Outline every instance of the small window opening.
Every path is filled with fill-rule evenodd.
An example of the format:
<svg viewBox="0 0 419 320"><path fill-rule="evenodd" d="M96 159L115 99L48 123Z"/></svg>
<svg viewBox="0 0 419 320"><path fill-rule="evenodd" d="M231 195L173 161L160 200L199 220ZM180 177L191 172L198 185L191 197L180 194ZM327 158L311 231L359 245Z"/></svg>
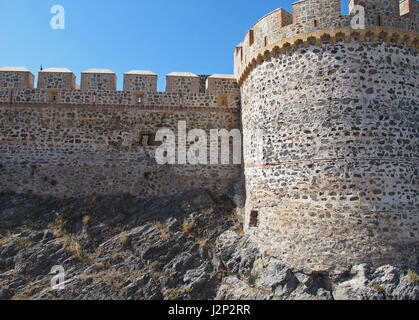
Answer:
<svg viewBox="0 0 419 320"><path fill-rule="evenodd" d="M143 104L144 100L144 94L142 93L135 93L135 101L137 105Z"/></svg>
<svg viewBox="0 0 419 320"><path fill-rule="evenodd" d="M253 45L254 41L254 32L253 30L249 30L249 47L251 47Z"/></svg>
<svg viewBox="0 0 419 320"><path fill-rule="evenodd" d="M382 26L382 21L381 16L378 16L377 19L377 24L378 26Z"/></svg>
<svg viewBox="0 0 419 320"><path fill-rule="evenodd" d="M156 134L151 132L141 132L139 136L139 143L142 147L146 147L157 146L161 145L161 142L155 140Z"/></svg>
<svg viewBox="0 0 419 320"><path fill-rule="evenodd" d="M257 227L258 225L258 211L256 210L252 210L250 214L249 228L250 227Z"/></svg>
<svg viewBox="0 0 419 320"><path fill-rule="evenodd" d="M58 100L58 91L54 90L50 90L49 92L48 90L48 103L56 103Z"/></svg>
<svg viewBox="0 0 419 320"><path fill-rule="evenodd" d="M142 134L141 141L141 145L145 147L150 146L151 144L152 139L153 139L152 135L144 134L143 136Z"/></svg>
<svg viewBox="0 0 419 320"><path fill-rule="evenodd" d="M179 103L182 107L183 103L183 96L184 95L180 94L179 99Z"/></svg>
<svg viewBox="0 0 419 320"><path fill-rule="evenodd" d="M220 95L219 98L219 106L224 107L228 106L227 105L227 95Z"/></svg>
<svg viewBox="0 0 419 320"><path fill-rule="evenodd" d="M316 32L318 29L318 27L317 20L314 20L313 23L313 28Z"/></svg>
<svg viewBox="0 0 419 320"><path fill-rule="evenodd" d="M264 40L264 46L266 47L268 44L268 39L265 35Z"/></svg>

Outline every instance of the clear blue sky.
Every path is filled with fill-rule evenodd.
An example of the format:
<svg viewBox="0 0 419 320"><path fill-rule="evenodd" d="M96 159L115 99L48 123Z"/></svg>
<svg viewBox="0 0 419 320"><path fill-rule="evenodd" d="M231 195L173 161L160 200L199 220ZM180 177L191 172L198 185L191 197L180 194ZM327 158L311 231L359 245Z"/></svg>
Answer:
<svg viewBox="0 0 419 320"><path fill-rule="evenodd" d="M259 18L277 8L282 7L290 11L293 0L267 0L261 1L247 0L84 0L0 0L0 67L9 66L25 66L36 76L41 64L44 68L55 67L65 67L73 71L79 84L81 71L92 68L106 68L116 72L118 79L118 89L122 90L123 80L123 73L135 69L153 71L159 75L159 90L164 91L165 75L173 71L190 72L198 74L233 73L233 51L236 45L241 42L246 32ZM52 30L49 22L53 16L50 12L51 7L58 4L65 8L65 30ZM347 12L347 0L343 0L344 4L344 12Z"/></svg>

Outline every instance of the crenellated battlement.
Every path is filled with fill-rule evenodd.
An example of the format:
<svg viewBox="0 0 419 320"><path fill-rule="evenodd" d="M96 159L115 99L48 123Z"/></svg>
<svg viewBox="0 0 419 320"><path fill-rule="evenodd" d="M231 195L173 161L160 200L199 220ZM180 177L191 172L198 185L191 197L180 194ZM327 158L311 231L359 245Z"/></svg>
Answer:
<svg viewBox="0 0 419 320"><path fill-rule="evenodd" d="M117 91L117 76L109 69L91 69L81 73L81 87L77 88L76 77L70 70L63 68L52 68L40 71L38 77L38 86L34 89L34 76L27 68L15 67L0 68L0 103L15 104L35 104L82 105L126 106L147 107L159 106L168 107L240 108L240 92L235 76L218 74L211 76L200 76L190 73L183 73L175 72L167 75L166 92L157 92L157 85L158 75L150 71L133 70L124 74L124 84L123 91ZM202 88L202 80L205 80L205 87Z"/></svg>
<svg viewBox="0 0 419 320"><path fill-rule="evenodd" d="M40 105L71 106L123 106L149 109L154 107L171 108L195 108L218 109L234 109L238 110L240 107L240 94L227 93L221 94L214 89L213 94L205 93L188 93L166 92L146 92L140 93L136 91L88 90L64 90L33 88L4 88L0 90L0 104L15 105L29 105L27 104Z"/></svg>
<svg viewBox="0 0 419 320"><path fill-rule="evenodd" d="M23 67L5 67L0 69L0 88L34 88L34 75L27 69Z"/></svg>
<svg viewBox="0 0 419 320"><path fill-rule="evenodd" d="M351 40L352 35L358 36L369 33L378 40L376 35L384 34L384 38L389 35L398 42L406 40L409 45L417 45L418 41L417 34L419 30L418 21L419 6L417 0L406 0L399 2L399 0L351 0L349 3L350 15L341 15L341 5L340 0L302 0L292 4L292 14L283 9L277 9L262 18L254 24L253 28L248 31L243 40L235 49L234 56L234 73L240 84L252 66L261 57L272 48L281 50L288 46L293 46L299 42L307 44L307 40L316 44L321 44L323 40L332 38L337 34L347 41ZM362 5L365 9L365 29L351 29L351 21L357 14L351 10L356 5Z"/></svg>
<svg viewBox="0 0 419 320"><path fill-rule="evenodd" d="M39 72L38 79L38 83L37 88L55 89L64 89L69 90L76 89L76 76L69 70L65 68L51 68Z"/></svg>

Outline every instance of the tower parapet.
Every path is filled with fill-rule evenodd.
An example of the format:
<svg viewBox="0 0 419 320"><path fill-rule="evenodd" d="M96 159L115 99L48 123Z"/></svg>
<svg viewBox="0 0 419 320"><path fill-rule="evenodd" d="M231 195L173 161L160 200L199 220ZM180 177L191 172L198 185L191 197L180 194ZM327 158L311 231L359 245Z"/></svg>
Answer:
<svg viewBox="0 0 419 320"><path fill-rule="evenodd" d="M81 89L76 89L75 76L70 70L63 68L51 68L39 72L38 87L33 89L33 76L26 68L8 67L0 70L0 77L2 85L0 89L0 104L45 104L59 106L66 105L116 106L123 106L141 108L159 107L164 108L192 108L191 110L198 108L236 110L240 107L240 91L234 75L225 75L217 74L210 76L199 76L189 73L173 73L168 75L168 92L157 92L157 74L150 71L133 70L124 74L124 86L123 91L116 91L116 75L110 70L92 69L82 73L82 80Z"/></svg>
<svg viewBox="0 0 419 320"><path fill-rule="evenodd" d="M200 77L196 74L184 72L172 72L166 76L166 92L187 93L200 93Z"/></svg>
<svg viewBox="0 0 419 320"><path fill-rule="evenodd" d="M43 70L38 73L38 83L37 88L56 89L72 90L76 89L76 76L69 70L65 68L48 68L50 69Z"/></svg>
<svg viewBox="0 0 419 320"><path fill-rule="evenodd" d="M158 75L150 71L133 70L124 74L124 83L123 90L126 91L155 92L157 91L157 85Z"/></svg>
<svg viewBox="0 0 419 320"><path fill-rule="evenodd" d="M351 10L356 5L364 6L365 13L365 29L351 29L351 21L358 12L352 12L346 16L341 14L340 0L301 0L292 5L292 15L281 9L277 9L256 22L253 28L249 30L244 39L235 49L234 57L234 73L240 84L246 74L249 67L256 62L259 57L263 58L265 51L274 49L281 50L288 46L292 48L299 43L306 45L311 41L318 42L328 38L334 41L337 35L341 35L346 40L350 40L351 36L355 35L364 37L368 33L372 34L374 39L381 37L389 37L398 41L405 41L411 44L418 45L417 34L419 30L418 19L418 4L416 0L405 0L400 3L396 0L351 0L349 6ZM289 23L290 15L293 23Z"/></svg>
<svg viewBox="0 0 419 320"><path fill-rule="evenodd" d="M111 70L107 69L91 69L84 71L81 75L81 90L110 90L115 91L117 86L117 78L115 74Z"/></svg>
<svg viewBox="0 0 419 320"><path fill-rule="evenodd" d="M55 92L66 91L66 95L77 96L91 95L96 92L104 91L113 92L108 94L114 96L127 96L127 94L141 95L147 93L157 93L157 85L158 75L152 71L134 70L124 73L123 92L117 91L117 77L110 69L92 69L82 72L81 77L81 86L76 85L76 77L73 72L65 68L50 68L45 70L39 71L37 89L50 89ZM192 73L184 72L174 72L167 75L166 93L187 94L229 94L240 95L240 91L235 76L226 74L202 75L196 75ZM0 89L9 88L34 88L34 75L27 69L23 67L5 67L0 69ZM79 102L71 98L71 102L77 103L87 101L83 97ZM41 94L36 93L38 103L42 101ZM48 92L44 90L41 92Z"/></svg>
<svg viewBox="0 0 419 320"><path fill-rule="evenodd" d="M412 23L417 23L419 19L419 4L417 0L404 0L400 2L400 14L402 17L406 17L411 20L414 22Z"/></svg>
<svg viewBox="0 0 419 320"><path fill-rule="evenodd" d="M0 69L0 89L3 88L34 88L34 75L27 69L23 67L5 67Z"/></svg>
<svg viewBox="0 0 419 320"><path fill-rule="evenodd" d="M236 94L240 94L240 90L237 84L237 82L234 76L235 75L215 74L210 76L209 76L206 81L206 92L209 94L226 94L231 93Z"/></svg>
<svg viewBox="0 0 419 320"><path fill-rule="evenodd" d="M254 25L254 41L257 41L256 46L265 46L273 41L272 35L277 33L283 28L288 25L292 24L292 15L284 9L280 8L275 10L257 21Z"/></svg>
<svg viewBox="0 0 419 320"><path fill-rule="evenodd" d="M307 32L317 28L328 28L333 25L333 22L340 17L341 13L341 4L340 0L302 0L297 2L292 5L292 18L293 24L298 24L298 27L304 31L302 32Z"/></svg>

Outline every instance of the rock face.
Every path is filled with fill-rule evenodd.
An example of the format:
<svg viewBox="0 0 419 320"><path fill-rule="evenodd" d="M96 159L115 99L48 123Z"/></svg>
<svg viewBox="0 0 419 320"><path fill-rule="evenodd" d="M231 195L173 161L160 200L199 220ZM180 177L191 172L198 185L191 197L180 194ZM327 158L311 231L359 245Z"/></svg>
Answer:
<svg viewBox="0 0 419 320"><path fill-rule="evenodd" d="M234 225L232 205L227 199L215 203L206 191L198 190L173 199L169 197L147 200L127 196L111 197L93 197L65 200L45 198L15 196L1 200L1 229L2 237L0 251L0 277L2 298L22 298L49 299L54 297L72 299L210 299L216 295L216 289L222 276L222 265L212 245L220 234ZM66 290L50 291L51 269L55 265L60 265L65 269Z"/></svg>
<svg viewBox="0 0 419 320"><path fill-rule="evenodd" d="M90 197L61 200L49 197L23 196L4 193L0 195L0 299L218 299L419 299L418 277L413 270L406 270L386 265L373 270L366 265L356 266L344 274L319 274L293 269L278 259L263 255L248 236L244 236L237 220L234 205L227 197L215 198L203 190L196 190L177 197L163 197L146 200L126 195L107 197ZM51 290L51 267L61 265L65 272L65 290Z"/></svg>

